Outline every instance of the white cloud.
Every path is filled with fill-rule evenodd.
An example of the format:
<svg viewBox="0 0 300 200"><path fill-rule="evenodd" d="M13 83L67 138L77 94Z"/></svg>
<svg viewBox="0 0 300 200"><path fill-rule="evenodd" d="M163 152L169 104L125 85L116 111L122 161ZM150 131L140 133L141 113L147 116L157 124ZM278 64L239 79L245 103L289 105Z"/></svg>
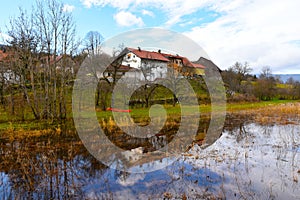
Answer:
<svg viewBox="0 0 300 200"><path fill-rule="evenodd" d="M75 8L75 6L67 4L64 4L63 9L64 12L73 12Z"/></svg>
<svg viewBox="0 0 300 200"><path fill-rule="evenodd" d="M166 2L165 0L81 0L83 5L89 8L93 6L98 6L103 7L108 5L121 10L125 10L131 8L146 8L150 7L159 9L167 15L168 19L165 25L167 26L171 26L180 21L182 16L192 13L196 11L200 8L207 6L210 1L208 0L197 1L193 0L175 0ZM146 12L142 11L144 15L146 14L151 15L151 11L145 10Z"/></svg>
<svg viewBox="0 0 300 200"><path fill-rule="evenodd" d="M114 18L119 25L122 26L134 26L132 25L142 26L144 25L143 20L139 17L135 16L135 15L129 12L123 11L118 12L115 16L114 14Z"/></svg>
<svg viewBox="0 0 300 200"><path fill-rule="evenodd" d="M86 7L89 8L93 6L99 6L103 7L109 5L115 8L121 9L125 9L129 7L129 6L135 2L135 0L81 0L82 4Z"/></svg>
<svg viewBox="0 0 300 200"><path fill-rule="evenodd" d="M142 12L143 15L147 15L151 17L154 17L155 16L154 13L148 10L143 9Z"/></svg>
<svg viewBox="0 0 300 200"><path fill-rule="evenodd" d="M291 0L287 1L260 1L259 0L245 3L241 1L233 1L231 6L224 7L220 4L215 4L212 8L218 11L222 12L222 16L213 22L198 27L194 27L191 31L186 32L186 35L197 41L208 53L213 61L223 69L229 67L236 61L248 61L254 69L255 73L259 72L262 66L270 66L275 73L287 73L289 72L300 73L300 45L295 42L290 41L300 41L300 26L298 20L300 17L298 10L300 6L300 2Z"/></svg>
<svg viewBox="0 0 300 200"><path fill-rule="evenodd" d="M167 17L166 21L161 22L161 26L167 27L171 27L175 25L188 25L190 22L182 17L188 16L200 10L210 10L217 14L217 18L215 21L198 26L189 31L184 33L199 43L206 50L213 61L223 69L229 67L236 61L248 61L254 69L255 73L259 72L261 67L267 65L271 66L275 72L291 71L300 73L300 43L291 41L300 41L300 24L298 20L300 17L299 9L300 5L300 1L290 0L283 1L263 0L253 0L249 1L241 0L204 0L200 1L190 0L173 0L167 2L163 0L81 0L84 5L88 7L95 6L111 6L119 10L119 13L114 16L116 21L122 26L143 25L142 19L126 11L134 11L148 9L141 13L145 15L154 8L158 9Z"/></svg>

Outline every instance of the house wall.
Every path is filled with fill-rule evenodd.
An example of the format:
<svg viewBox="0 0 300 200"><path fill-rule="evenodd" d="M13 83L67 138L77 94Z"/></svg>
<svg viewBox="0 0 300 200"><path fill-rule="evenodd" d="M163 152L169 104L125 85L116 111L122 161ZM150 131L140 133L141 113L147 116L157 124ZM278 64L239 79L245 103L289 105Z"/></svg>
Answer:
<svg viewBox="0 0 300 200"><path fill-rule="evenodd" d="M134 54L135 53L130 52L126 54L123 58L122 65L127 66L134 67L132 68L140 69L141 65L141 58Z"/></svg>
<svg viewBox="0 0 300 200"><path fill-rule="evenodd" d="M142 68L144 75L148 81L153 81L159 78L165 78L167 74L167 62L160 61L156 60L149 60L143 59L142 62Z"/></svg>
<svg viewBox="0 0 300 200"><path fill-rule="evenodd" d="M17 75L11 70L7 70L3 72L2 77L4 78L4 82L7 83L13 83L15 84L20 83L20 77Z"/></svg>
<svg viewBox="0 0 300 200"><path fill-rule="evenodd" d="M164 78L167 76L168 70L168 65L176 70L178 70L183 76L186 75L192 76L193 75L204 75L204 69L189 67L191 66L186 66L184 65L184 61L180 58L176 57L168 56L169 62L158 60L141 58L134 53L130 51L123 57L122 65L127 66L129 66L133 68L138 69L137 71L127 72L125 76L129 78L133 79L132 78L143 81L146 79L148 81L154 81L157 79Z"/></svg>
<svg viewBox="0 0 300 200"><path fill-rule="evenodd" d="M178 67L183 67L183 64L181 59L177 58L169 58L172 64L173 63L175 65L180 66Z"/></svg>
<svg viewBox="0 0 300 200"><path fill-rule="evenodd" d="M134 71L129 71L125 73L125 75L121 78L124 78L134 82L137 81L141 81L145 80L143 74L141 70L132 70Z"/></svg>
<svg viewBox="0 0 300 200"><path fill-rule="evenodd" d="M122 65L123 65L142 70L142 71L127 72L125 77L131 78L135 78L139 80L144 80L153 81L158 78L162 78L166 77L167 71L167 62L165 62L157 60L143 59L131 52L128 52L123 58Z"/></svg>

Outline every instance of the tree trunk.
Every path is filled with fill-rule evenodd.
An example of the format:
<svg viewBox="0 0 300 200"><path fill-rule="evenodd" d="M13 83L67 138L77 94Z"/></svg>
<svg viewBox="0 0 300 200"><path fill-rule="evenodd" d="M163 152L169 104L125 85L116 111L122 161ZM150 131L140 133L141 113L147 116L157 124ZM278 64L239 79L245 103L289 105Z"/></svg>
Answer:
<svg viewBox="0 0 300 200"><path fill-rule="evenodd" d="M173 92L173 107L175 107L178 100L175 94Z"/></svg>

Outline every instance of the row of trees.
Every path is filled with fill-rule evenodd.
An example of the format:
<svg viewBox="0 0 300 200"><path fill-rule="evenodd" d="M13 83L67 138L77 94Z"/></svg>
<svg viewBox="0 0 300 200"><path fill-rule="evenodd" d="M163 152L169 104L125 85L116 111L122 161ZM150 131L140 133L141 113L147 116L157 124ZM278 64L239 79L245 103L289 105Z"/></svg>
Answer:
<svg viewBox="0 0 300 200"><path fill-rule="evenodd" d="M111 105L111 94L119 78L118 74L122 59L119 55L124 49L124 44L114 49L111 56L101 53L103 38L99 32L92 31L88 33L83 41L79 41L76 37L76 26L71 13L64 12L62 3L55 0L44 1L37 0L31 12L20 9L19 15L11 19L8 29L8 34L11 39L8 46L1 48L8 55L0 64L0 104L9 111L10 115L19 115L23 120L29 112L28 107L34 119L59 120L65 119L70 108L67 103L70 99L74 77L76 73L76 67L79 67L84 59L89 58L92 66L90 73L99 82L95 96L95 104L104 110ZM280 80L273 76L270 67L264 67L258 77L250 74L252 70L247 63L243 64L238 62L222 73L229 99L234 99L241 96L247 100L269 100L275 97L286 99L300 99L300 83L291 79L283 87L278 87ZM173 105L178 101L177 97L182 89L181 77L176 70L168 72L168 78L165 82L166 86L162 87L158 84L147 79L147 76L156 65L140 70L145 80L133 95L132 99L140 102L148 108L151 98L159 97L162 93L167 95ZM191 76L189 80L196 90L207 94L207 89L202 78ZM111 67L108 75L104 73L99 76L98 71L100 65ZM84 52L78 53L79 45L85 46Z"/></svg>
<svg viewBox="0 0 300 200"><path fill-rule="evenodd" d="M65 119L67 114L66 101L67 87L73 75L73 62L72 57L77 50L79 44L76 40L75 35L75 24L71 14L63 11L63 4L55 0L37 1L31 13L20 8L19 16L11 18L8 28L8 34L12 40L8 41L9 45L4 48L4 52L8 55L5 60L1 63L1 103L5 103L3 97L5 93L10 95L11 114L15 114L17 105L16 99L24 99L18 104L21 104L18 109L22 109L28 105L35 119ZM22 112L23 118L26 113Z"/></svg>
<svg viewBox="0 0 300 200"><path fill-rule="evenodd" d="M222 74L225 85L227 89L227 95L229 98L229 100L237 100L235 101L244 100L248 101L255 100L270 100L274 98L283 99L300 99L300 85L299 81L295 81L291 78L284 84L280 79L280 78L273 75L271 68L267 66L262 68L261 72L258 77L250 74L252 70L248 63L241 63L237 62L227 70L223 71Z"/></svg>

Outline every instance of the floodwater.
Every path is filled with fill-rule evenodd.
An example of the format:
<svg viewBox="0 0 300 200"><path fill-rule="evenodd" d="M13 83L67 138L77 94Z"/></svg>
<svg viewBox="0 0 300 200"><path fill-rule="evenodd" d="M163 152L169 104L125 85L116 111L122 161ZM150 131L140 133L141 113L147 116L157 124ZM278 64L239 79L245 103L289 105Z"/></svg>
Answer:
<svg viewBox="0 0 300 200"><path fill-rule="evenodd" d="M196 144L176 161L165 168L147 173L131 173L110 169L90 155L79 139L75 134L65 134L26 139L19 141L11 141L5 138L0 138L0 199L184 199L188 198L193 199L300 199L300 128L299 124L275 125L262 125L252 122L231 123L227 121L221 136L215 143L207 148L202 149ZM162 158L160 162L166 162Z"/></svg>

